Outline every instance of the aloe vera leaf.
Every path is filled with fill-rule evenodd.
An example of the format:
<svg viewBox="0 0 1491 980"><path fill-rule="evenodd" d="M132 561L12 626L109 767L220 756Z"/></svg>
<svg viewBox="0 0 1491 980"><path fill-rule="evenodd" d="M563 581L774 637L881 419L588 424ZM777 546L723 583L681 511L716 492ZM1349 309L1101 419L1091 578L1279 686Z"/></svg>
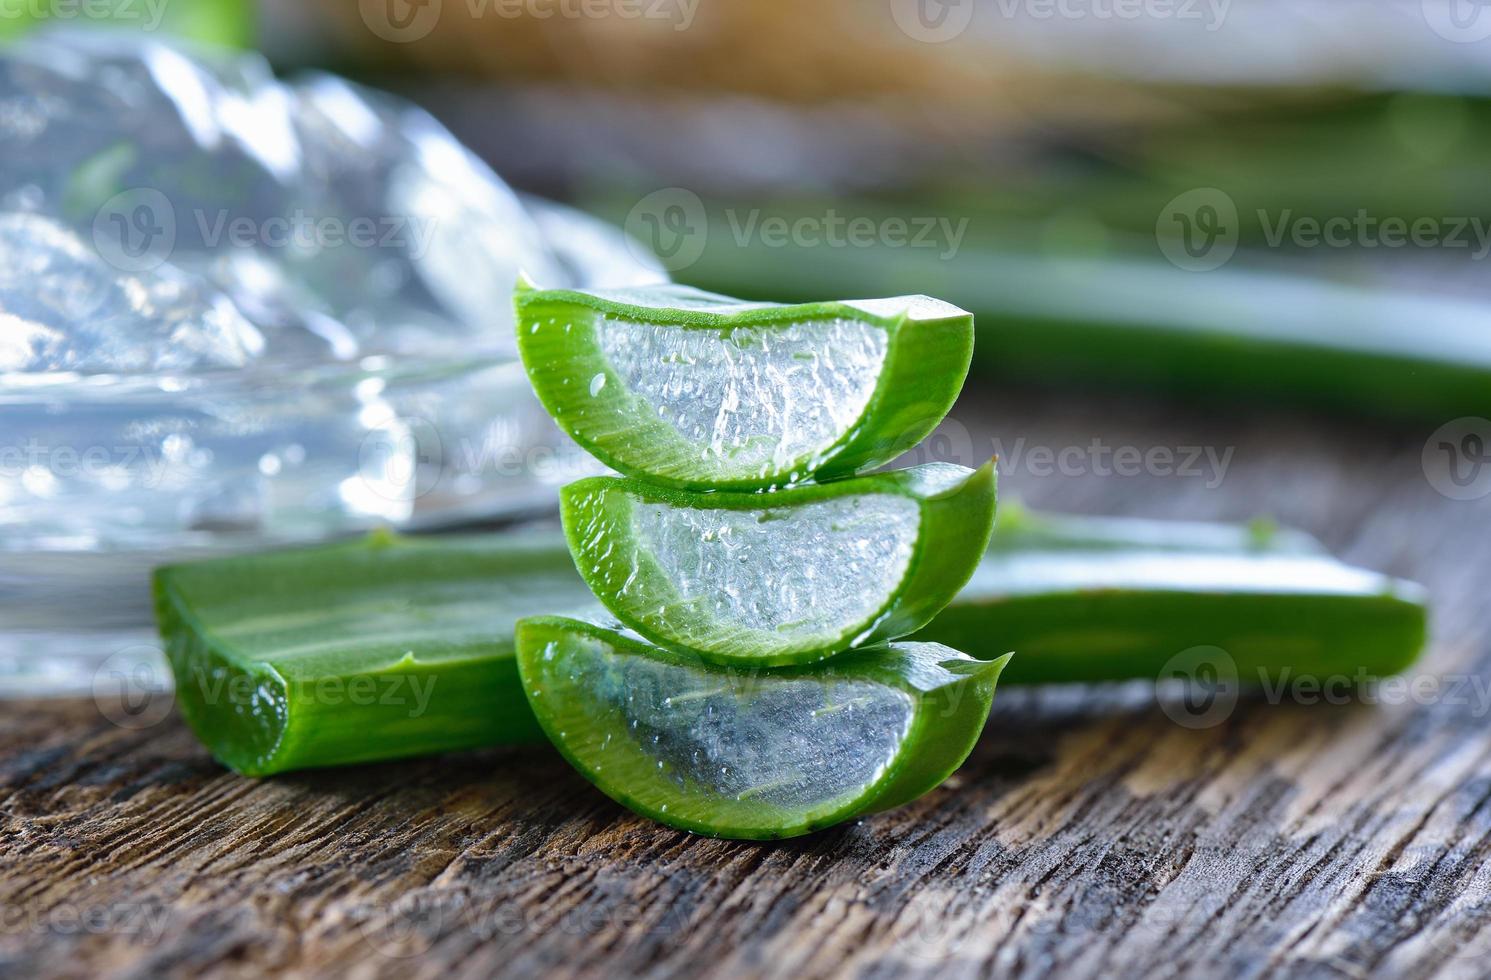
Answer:
<svg viewBox="0 0 1491 980"><path fill-rule="evenodd" d="M537 614L602 615L558 533L399 539L382 534L343 544L186 564L157 571L157 610L184 717L211 752L230 767L251 775L541 739L520 687L510 636L516 619ZM1236 659L1242 681L1257 682L1259 673L1386 675L1411 664L1423 646L1426 612L1420 587L1338 563L1300 532L1176 522L1057 516L1004 506L988 552L970 584L915 637L957 641L978 657L1016 651L1002 683L1074 682L1156 678L1169 658L1195 645L1220 646ZM419 702L408 682L390 705L357 705L348 695L355 684L392 684L404 655L422 686L437 678L419 718L407 717ZM314 681L328 678L319 700Z"/></svg>
<svg viewBox="0 0 1491 980"><path fill-rule="evenodd" d="M678 488L752 490L851 475L887 462L918 443L942 420L958 395L972 356L973 317L954 306L921 296L795 305L747 303L682 287L662 286L604 292L542 291L521 282L515 293L519 350L535 390L550 415L587 451L623 474Z"/></svg>
<svg viewBox="0 0 1491 980"><path fill-rule="evenodd" d="M343 544L207 561L157 569L154 580L157 615L182 714L199 738L223 764L248 775L434 753L478 746L542 740L521 690L513 657L512 632L515 620L536 610L571 611L595 605L556 535L407 538L381 533Z"/></svg>
<svg viewBox="0 0 1491 980"><path fill-rule="evenodd" d="M1240 683L1255 684L1302 676L1382 676L1402 671L1416 659L1425 642L1427 613L1423 590L1419 585L1343 564L1306 535L1258 525L1249 528L1126 519L1027 516L1006 506L1013 518L1006 529L1004 517L988 554L956 600L914 638L956 644L973 656L994 656L1001 647L1020 654L1003 677L1006 684L1073 682L1158 678L1171 659L1196 646L1220 647L1232 658Z"/></svg>
<svg viewBox="0 0 1491 980"><path fill-rule="evenodd" d="M997 679L1007 659L979 661L937 644L899 643L857 650L812 667L741 670L658 648L623 632L572 619L539 616L517 624L517 659L524 690L543 730L577 770L609 796L638 813L680 829L718 837L764 839L792 837L911 801L937 786L965 760L987 720Z"/></svg>
<svg viewBox="0 0 1491 980"><path fill-rule="evenodd" d="M561 514L575 563L591 589L618 619L652 642L716 662L770 666L818 661L850 648L904 636L924 626L968 582L988 543L995 513L995 474L992 462L977 470L941 463L767 493L702 493L664 488L636 480L595 476L569 485L561 491Z"/></svg>

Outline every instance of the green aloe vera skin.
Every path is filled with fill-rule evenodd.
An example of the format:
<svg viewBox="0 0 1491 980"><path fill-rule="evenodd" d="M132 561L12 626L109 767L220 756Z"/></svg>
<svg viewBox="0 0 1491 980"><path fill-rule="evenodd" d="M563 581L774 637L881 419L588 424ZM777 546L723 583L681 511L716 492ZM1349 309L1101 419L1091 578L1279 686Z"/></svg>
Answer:
<svg viewBox="0 0 1491 980"><path fill-rule="evenodd" d="M156 570L154 584L157 613L182 715L217 760L246 776L411 756L475 747L543 740L522 693L513 656L512 633L515 620L536 610L569 611L596 607L561 543L551 535L436 539L404 538L381 533L350 543L188 564Z"/></svg>
<svg viewBox="0 0 1491 980"><path fill-rule="evenodd" d="M518 345L532 385L549 414L587 451L622 474L666 486L699 490L757 490L849 476L877 467L915 446L941 422L958 395L973 355L973 319L966 311L924 296L794 305L746 303L684 287L662 286L601 292L537 289L521 281L515 293Z"/></svg>
<svg viewBox="0 0 1491 980"><path fill-rule="evenodd" d="M1007 649L1020 653L1003 679L1012 684L1157 679L1176 656L1195 647L1219 647L1230 657L1242 685L1257 685L1304 677L1377 677L1398 673L1413 663L1426 643L1426 597L1418 585L1341 563L1305 534L1258 525L1249 528L1125 519L1049 517L1006 506L989 552L959 597L915 638L952 644L976 656L991 657Z"/></svg>
<svg viewBox="0 0 1491 980"><path fill-rule="evenodd" d="M995 519L995 472L992 462L977 470L941 463L768 493L702 493L665 488L632 479L599 477L574 482L561 491L561 510L566 536L578 569L594 593L618 619L655 644L721 664L772 666L820 661L848 649L904 636L924 626L964 587L986 549Z"/></svg>
<svg viewBox="0 0 1491 980"><path fill-rule="evenodd" d="M716 837L755 839L789 838L912 801L936 787L966 759L987 720L997 680L1006 660L979 661L936 644L900 643L854 651L813 667L742 670L657 648L630 634L572 619L540 616L517 624L517 660L524 691L550 740L578 771L621 805L672 827Z"/></svg>

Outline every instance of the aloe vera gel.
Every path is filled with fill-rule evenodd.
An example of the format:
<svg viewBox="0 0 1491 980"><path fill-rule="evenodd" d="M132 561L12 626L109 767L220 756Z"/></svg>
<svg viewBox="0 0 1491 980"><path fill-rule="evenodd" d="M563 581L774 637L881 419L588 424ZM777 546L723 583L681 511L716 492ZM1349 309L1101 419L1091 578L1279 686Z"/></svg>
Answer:
<svg viewBox="0 0 1491 980"><path fill-rule="evenodd" d="M929 465L764 494L691 492L658 488L641 481L600 477L573 483L562 491L562 517L578 568L595 593L620 620L657 644L691 652L713 662L770 665L811 662L844 650L911 633L928 622L968 580L982 556L992 529L995 487L992 464L975 471L949 464Z"/></svg>
<svg viewBox="0 0 1491 980"><path fill-rule="evenodd" d="M662 650L623 633L568 618L531 618L518 624L519 665L537 717L560 752L604 792L636 811L670 825L714 836L766 839L793 836L913 800L942 782L966 757L984 725L1003 660L979 661L934 643L895 643L846 654L821 667L752 672L706 664L694 657Z"/></svg>
<svg viewBox="0 0 1491 980"><path fill-rule="evenodd" d="M524 619L516 627L517 665L536 719L572 765L612 798L665 824L714 836L765 838L792 836L914 799L936 786L965 759L986 719L1004 659L980 661L938 644L887 643L925 626L968 580L988 544L996 506L992 464L976 471L944 464L856 477L911 447L939 423L958 394L972 352L972 317L926 297L781 307L670 288L606 294L538 291L520 284L516 299L519 341L530 379L549 412L580 444L629 477L582 480L563 489L561 513L576 566L596 596L628 631L570 619Z"/></svg>
<svg viewBox="0 0 1491 980"><path fill-rule="evenodd" d="M515 295L519 346L532 386L556 422L595 457L624 474L661 485L704 490L751 490L840 477L874 468L910 449L935 428L951 407L967 374L973 350L973 319L966 311L925 297L786 305L747 303L683 287L667 286L605 292L541 291L521 282Z"/></svg>

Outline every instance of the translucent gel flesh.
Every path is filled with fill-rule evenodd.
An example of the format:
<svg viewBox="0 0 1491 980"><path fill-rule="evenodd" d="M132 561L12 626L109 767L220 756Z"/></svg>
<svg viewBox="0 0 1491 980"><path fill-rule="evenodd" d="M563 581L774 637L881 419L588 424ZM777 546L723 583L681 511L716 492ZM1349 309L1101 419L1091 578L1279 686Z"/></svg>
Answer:
<svg viewBox="0 0 1491 980"><path fill-rule="evenodd" d="M684 604L709 611L710 618L721 625L778 632L785 637L834 633L873 617L907 574L919 528L918 502L893 494L871 493L761 511L691 508L636 501L633 507L633 534L640 550L653 558Z"/></svg>
<svg viewBox="0 0 1491 980"><path fill-rule="evenodd" d="M548 644L543 653L544 691L565 716L597 726L585 740L560 735L603 780L608 766L639 753L679 793L717 799L724 803L750 801L794 811L807 810L858 792L884 774L910 728L914 712L913 700L902 691L865 681L832 677L784 678L675 665L617 651L599 639L578 639ZM645 779L632 779L623 788L662 808L674 794ZM628 780L628 773L612 772L613 779Z"/></svg>
<svg viewBox="0 0 1491 980"><path fill-rule="evenodd" d="M601 351L626 387L709 461L726 462L736 469L785 468L812 457L847 433L867 408L886 356L888 338L885 330L852 320L828 319L759 327L737 327L726 331L647 324L607 315L596 328Z"/></svg>

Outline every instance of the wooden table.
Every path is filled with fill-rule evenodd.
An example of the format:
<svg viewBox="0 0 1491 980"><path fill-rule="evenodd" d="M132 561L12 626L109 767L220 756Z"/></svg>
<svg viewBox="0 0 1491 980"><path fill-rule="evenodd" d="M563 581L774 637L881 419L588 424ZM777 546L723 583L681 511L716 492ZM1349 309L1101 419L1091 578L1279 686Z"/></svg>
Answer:
<svg viewBox="0 0 1491 980"><path fill-rule="evenodd" d="M116 727L92 701L0 703L0 976L254 973L276 967L311 975L532 976L549 970L584 976L735 974L784 976L869 975L1251 976L1277 969L1309 976L1485 975L1491 950L1491 532L1491 499L1447 500L1426 480L1420 453L1434 424L1393 429L1259 409L1209 413L1165 402L1033 392L973 394L957 410L976 452L998 431L1006 460L1003 491L1056 510L1242 520L1262 511L1314 532L1351 561L1424 581L1434 595L1434 641L1410 692L1377 705L1304 703L1307 697L1248 697L1213 728L1173 723L1142 684L1099 690L1000 691L986 736L964 768L940 790L905 808L792 842L761 844L705 840L639 820L605 799L547 750L501 751L251 781L217 767L173 714L144 729ZM1218 475L1048 473L1034 447L1092 446L1211 447L1229 465Z"/></svg>

